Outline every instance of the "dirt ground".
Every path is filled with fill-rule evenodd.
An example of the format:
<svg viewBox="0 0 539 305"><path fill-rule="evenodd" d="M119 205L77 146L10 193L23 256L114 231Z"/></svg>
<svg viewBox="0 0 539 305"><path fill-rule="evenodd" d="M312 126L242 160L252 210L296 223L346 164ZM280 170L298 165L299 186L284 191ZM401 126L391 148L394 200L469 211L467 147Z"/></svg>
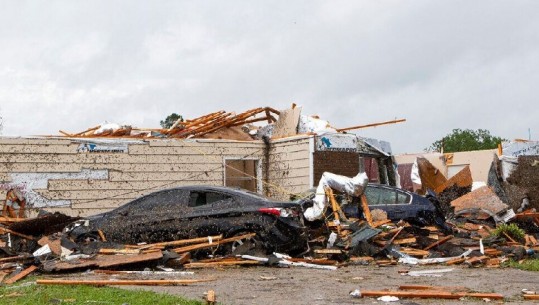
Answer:
<svg viewBox="0 0 539 305"><path fill-rule="evenodd" d="M524 301L520 296L522 289L539 291L539 273L507 268L502 269L470 268L463 266L454 266L452 271L443 274L439 277L415 277L399 274L399 270L420 270L447 269L447 266L406 266L401 265L387 267L365 266L347 266L334 271L308 269L299 267L291 268L263 267L244 267L220 269L194 269L195 274L185 278L204 278L215 277L216 281L185 286L161 287L142 287L145 289L179 295L195 299L201 299L205 292L212 289L216 292L218 303L232 305L265 305L269 304L280 305L294 305L307 304L311 305L332 304L386 304L373 298L353 298L348 293L356 289L367 290L396 289L400 285L429 285L466 287L479 292L493 292L503 294L507 304L530 304L534 301ZM388 304L483 304L487 301L477 299L455 300L402 299ZM492 299L489 304L504 303ZM140 287L132 287L128 289L140 289Z"/></svg>

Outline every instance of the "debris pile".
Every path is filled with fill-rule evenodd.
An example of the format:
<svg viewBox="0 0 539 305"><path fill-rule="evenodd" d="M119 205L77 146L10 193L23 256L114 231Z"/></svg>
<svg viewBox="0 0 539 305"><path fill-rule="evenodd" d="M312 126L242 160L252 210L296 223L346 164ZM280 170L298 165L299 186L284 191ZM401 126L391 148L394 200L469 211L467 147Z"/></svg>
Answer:
<svg viewBox="0 0 539 305"><path fill-rule="evenodd" d="M174 138L178 139L197 138L229 139L242 141L259 140L264 137L271 138L279 138L292 136L298 134L314 134L326 132L343 132L358 129L405 122L405 119L401 119L343 128L334 128L326 121L315 115L311 116L302 115L300 106L293 104L291 109L279 110L269 107L258 107L240 113L228 112L223 110L203 115L199 117L185 120L181 117L168 128L137 128L130 125L123 125L115 123L104 123L77 133L72 133L60 130L61 137L76 138L116 137L127 138Z"/></svg>

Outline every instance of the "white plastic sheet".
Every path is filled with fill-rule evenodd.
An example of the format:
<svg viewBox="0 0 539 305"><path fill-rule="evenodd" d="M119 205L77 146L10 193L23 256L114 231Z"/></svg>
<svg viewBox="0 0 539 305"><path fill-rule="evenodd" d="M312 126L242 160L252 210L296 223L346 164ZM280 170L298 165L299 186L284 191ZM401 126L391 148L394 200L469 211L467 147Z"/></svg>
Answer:
<svg viewBox="0 0 539 305"><path fill-rule="evenodd" d="M314 133L319 134L327 132L336 132L336 130L330 126L329 121L319 119L304 115L301 115L299 120L298 127L298 133Z"/></svg>
<svg viewBox="0 0 539 305"><path fill-rule="evenodd" d="M352 178L327 172L324 172L316 190L316 194L313 200L313 206L307 209L304 213L305 218L310 221L313 221L322 218L327 207L328 203L325 192L325 187L329 187L337 191L346 193L351 196L358 196L362 195L367 184L368 180L366 173L362 172Z"/></svg>
<svg viewBox="0 0 539 305"><path fill-rule="evenodd" d="M502 172L502 177L504 181L506 181L518 164L518 157L505 155L500 156L500 157Z"/></svg>

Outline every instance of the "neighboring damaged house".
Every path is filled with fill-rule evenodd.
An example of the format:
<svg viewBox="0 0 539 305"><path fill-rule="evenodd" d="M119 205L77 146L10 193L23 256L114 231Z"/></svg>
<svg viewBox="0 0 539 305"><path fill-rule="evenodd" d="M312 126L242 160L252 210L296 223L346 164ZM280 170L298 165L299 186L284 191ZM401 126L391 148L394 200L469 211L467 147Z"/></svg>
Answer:
<svg viewBox="0 0 539 305"><path fill-rule="evenodd" d="M365 167L365 160L376 164L378 175L377 181L393 184L391 179L394 175L391 155L367 143L356 135L327 130L320 134L312 131L299 133L296 126L300 125L299 111L295 110L283 123L281 118L268 120L267 129L282 132L281 137L270 137L266 131L258 140L255 135L261 133L259 128L255 128L247 123L258 119L251 116L243 116L236 126L228 127L229 121L224 120L223 127L197 138L166 136L166 131L161 132L153 130L142 137L134 135L132 129L125 128L121 136L118 130L107 131L108 135L96 135L66 134L66 137L0 138L0 204L5 204L4 197L9 190L16 189L25 195L27 208L42 208L63 212L70 215L86 215L107 211L140 196L159 190L184 185L203 184L236 187L240 187L279 199L285 199L315 186L324 170L352 177ZM178 131L174 130L175 135L192 131L186 127ZM232 132L234 140L225 138ZM205 125L197 125L197 130L202 130ZM241 136L244 140L235 140Z"/></svg>

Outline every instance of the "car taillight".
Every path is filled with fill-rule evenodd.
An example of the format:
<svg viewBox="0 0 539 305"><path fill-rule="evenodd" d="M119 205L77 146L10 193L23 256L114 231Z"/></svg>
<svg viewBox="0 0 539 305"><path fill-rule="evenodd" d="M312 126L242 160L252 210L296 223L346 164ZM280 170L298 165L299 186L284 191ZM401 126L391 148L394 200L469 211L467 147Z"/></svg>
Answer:
<svg viewBox="0 0 539 305"><path fill-rule="evenodd" d="M261 208L260 207L259 212L273 215L280 217L291 217L298 216L298 212L294 210L290 209L282 208Z"/></svg>

